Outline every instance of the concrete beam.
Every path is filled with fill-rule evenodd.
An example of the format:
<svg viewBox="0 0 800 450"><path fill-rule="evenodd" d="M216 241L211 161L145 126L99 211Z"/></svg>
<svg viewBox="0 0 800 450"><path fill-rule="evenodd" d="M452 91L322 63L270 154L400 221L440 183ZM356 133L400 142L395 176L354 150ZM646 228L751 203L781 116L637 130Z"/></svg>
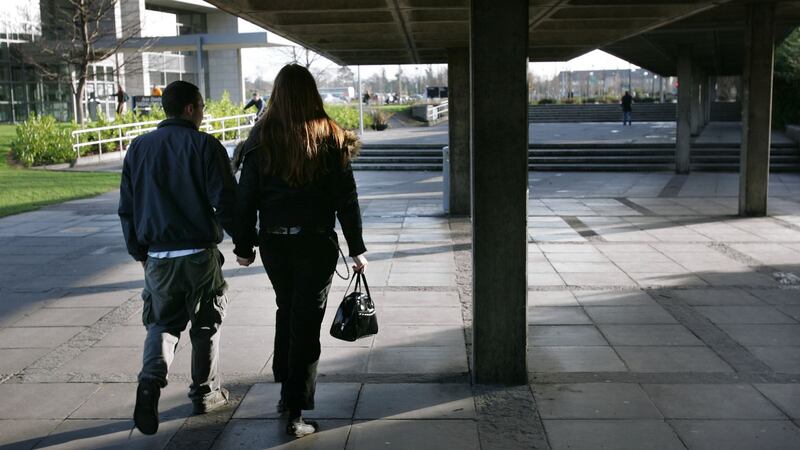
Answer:
<svg viewBox="0 0 800 450"><path fill-rule="evenodd" d="M453 48L448 50L448 111L450 163L449 179L450 183L449 197L450 214L454 216L471 215L470 125L470 79L469 48Z"/></svg>
<svg viewBox="0 0 800 450"><path fill-rule="evenodd" d="M471 0L471 98L473 234L473 357L475 382L485 384L527 384L526 352L527 342L527 210L528 160L527 83L528 0L507 0L500 8L494 0Z"/></svg>
<svg viewBox="0 0 800 450"><path fill-rule="evenodd" d="M693 82L692 75L691 47L683 45L678 48L677 69L679 86L678 91L677 121L676 128L676 172L680 174L688 174L690 169L691 125L691 95Z"/></svg>
<svg viewBox="0 0 800 450"><path fill-rule="evenodd" d="M745 60L742 88L742 140L740 169L739 214L743 216L765 216L767 212L769 173L769 158L771 138L772 92L775 22L775 4L771 3L747 4L747 21L744 38Z"/></svg>

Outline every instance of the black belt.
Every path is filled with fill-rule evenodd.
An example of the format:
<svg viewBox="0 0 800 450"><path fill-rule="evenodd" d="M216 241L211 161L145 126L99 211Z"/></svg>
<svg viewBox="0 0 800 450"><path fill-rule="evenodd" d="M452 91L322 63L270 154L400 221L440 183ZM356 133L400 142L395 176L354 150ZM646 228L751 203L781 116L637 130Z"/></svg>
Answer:
<svg viewBox="0 0 800 450"><path fill-rule="evenodd" d="M331 228L321 227L304 227L298 226L286 227L275 226L271 227L266 227L262 229L262 232L268 234L291 235L314 233L320 234L325 233L329 233L331 230Z"/></svg>

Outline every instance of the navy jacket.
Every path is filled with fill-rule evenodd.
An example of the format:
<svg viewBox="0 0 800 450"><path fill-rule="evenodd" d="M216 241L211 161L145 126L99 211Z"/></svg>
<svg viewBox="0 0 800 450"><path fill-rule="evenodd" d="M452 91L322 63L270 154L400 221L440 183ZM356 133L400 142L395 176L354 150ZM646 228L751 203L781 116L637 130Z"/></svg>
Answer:
<svg viewBox="0 0 800 450"><path fill-rule="evenodd" d="M257 216L260 228L281 226L286 227L296 226L320 229L333 229L337 215L347 242L350 256L360 255L366 251L362 234L362 221L356 186L351 165L342 168L340 162L341 152L348 152L352 158L358 151L359 144L354 134L348 132L343 149L328 147L326 157L332 158L328 166L332 170L315 182L302 186L291 186L279 177L264 174L260 160L261 149L260 136L261 123L257 123L251 132L244 149L245 154L237 192L237 220L242 229L234 236L235 252L239 257L250 258L253 254L253 247L258 245Z"/></svg>
<svg viewBox="0 0 800 450"><path fill-rule="evenodd" d="M163 251L198 248L212 248L224 238L223 229L233 235L236 186L225 147L213 136L199 131L192 122L178 118L170 118L161 122L156 130L136 138L130 145L124 161L120 189L119 214L128 251L138 261L145 261L148 251Z"/></svg>

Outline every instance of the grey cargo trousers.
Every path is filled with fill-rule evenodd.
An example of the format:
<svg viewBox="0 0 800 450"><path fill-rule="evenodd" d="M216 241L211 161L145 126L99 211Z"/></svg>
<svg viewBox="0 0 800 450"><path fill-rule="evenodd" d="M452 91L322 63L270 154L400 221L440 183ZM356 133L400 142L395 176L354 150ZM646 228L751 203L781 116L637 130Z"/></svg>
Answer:
<svg viewBox="0 0 800 450"><path fill-rule="evenodd" d="M145 265L145 288L142 295L144 301L142 319L147 331L144 345L143 367L137 379L154 381L163 388L167 385L167 376L181 333L191 320L190 336L192 344L192 359L191 364L192 380L189 396L195 404L202 404L213 399L220 386L218 370L220 329L228 299L224 294L226 286L221 269L224 259L219 251L215 248L183 257L159 259L149 257Z"/></svg>

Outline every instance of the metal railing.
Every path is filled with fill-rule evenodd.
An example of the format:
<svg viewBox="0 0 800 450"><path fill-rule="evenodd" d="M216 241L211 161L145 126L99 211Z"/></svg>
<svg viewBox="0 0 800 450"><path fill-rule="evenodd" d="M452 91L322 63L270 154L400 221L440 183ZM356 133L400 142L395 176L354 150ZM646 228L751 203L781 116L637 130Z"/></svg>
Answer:
<svg viewBox="0 0 800 450"><path fill-rule="evenodd" d="M429 107L427 111L427 118L428 122L433 122L438 120L448 115L448 103L449 102L445 101L436 106Z"/></svg>
<svg viewBox="0 0 800 450"><path fill-rule="evenodd" d="M117 151L122 150L136 137L156 129L159 120L116 125L77 130L72 132L73 143L72 148L76 153L79 160L81 156L81 148L97 146L97 154L103 155L103 144L117 143ZM221 141L241 139L242 132L251 128L254 123L255 113L215 118L208 116L203 119L199 130L218 136ZM235 125L225 123L229 121L235 121ZM104 134L109 134L110 137L100 138ZM122 157L122 151L119 156Z"/></svg>

